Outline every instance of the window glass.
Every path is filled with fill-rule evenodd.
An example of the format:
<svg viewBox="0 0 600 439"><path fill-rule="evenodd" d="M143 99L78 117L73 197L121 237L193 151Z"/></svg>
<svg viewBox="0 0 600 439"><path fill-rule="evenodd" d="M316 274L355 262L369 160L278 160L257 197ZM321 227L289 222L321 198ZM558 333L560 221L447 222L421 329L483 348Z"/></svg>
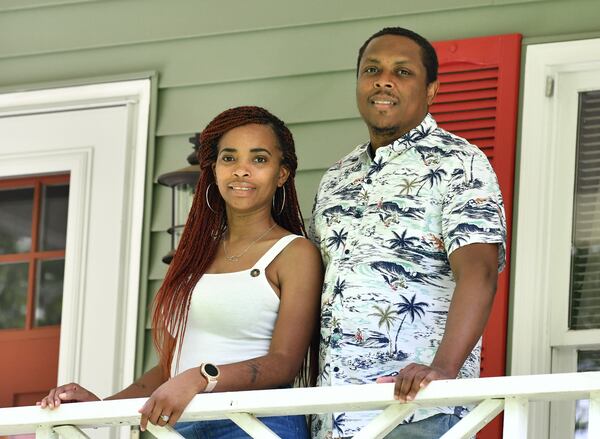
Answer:
<svg viewBox="0 0 600 439"><path fill-rule="evenodd" d="M64 259L46 260L38 261L37 272L35 314L35 319L34 326L39 327L39 326L56 325L60 324L61 318L63 284L64 266Z"/></svg>
<svg viewBox="0 0 600 439"><path fill-rule="evenodd" d="M60 250L65 249L67 224L69 185L57 185L53 186L42 186L42 197L39 246L41 251L54 250Z"/></svg>
<svg viewBox="0 0 600 439"><path fill-rule="evenodd" d="M25 328L25 323L27 304L28 280L29 263L2 263L0 266L0 329Z"/></svg>
<svg viewBox="0 0 600 439"><path fill-rule="evenodd" d="M31 250L31 240L32 218L34 188L24 188L22 189L8 189L0 190L0 254L7 254L27 252Z"/></svg>
<svg viewBox="0 0 600 439"><path fill-rule="evenodd" d="M587 329L600 328L600 91L580 92L579 123L577 137L576 173L572 247L570 304L569 325L571 329Z"/></svg>
<svg viewBox="0 0 600 439"><path fill-rule="evenodd" d="M575 430L575 439L588 439L587 429L588 431L589 400L578 400L576 403ZM600 371L600 351L597 350L593 351L578 351L577 368L577 372Z"/></svg>

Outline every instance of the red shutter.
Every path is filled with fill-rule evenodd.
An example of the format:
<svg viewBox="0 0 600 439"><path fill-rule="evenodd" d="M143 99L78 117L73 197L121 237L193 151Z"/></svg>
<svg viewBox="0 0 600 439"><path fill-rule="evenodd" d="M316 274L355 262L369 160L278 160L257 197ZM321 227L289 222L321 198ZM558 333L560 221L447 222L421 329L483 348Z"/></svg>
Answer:
<svg viewBox="0 0 600 439"><path fill-rule="evenodd" d="M478 146L485 152L497 174L505 205L507 224L507 266L500 275L493 310L483 336L481 376L499 376L505 374L508 307L510 268L510 251L512 224L516 131L518 103L521 34L507 35L438 42L433 44L439 57L439 78L441 85L436 99L430 110L441 127L466 139ZM497 419L477 435L479 439L501 438L501 420Z"/></svg>

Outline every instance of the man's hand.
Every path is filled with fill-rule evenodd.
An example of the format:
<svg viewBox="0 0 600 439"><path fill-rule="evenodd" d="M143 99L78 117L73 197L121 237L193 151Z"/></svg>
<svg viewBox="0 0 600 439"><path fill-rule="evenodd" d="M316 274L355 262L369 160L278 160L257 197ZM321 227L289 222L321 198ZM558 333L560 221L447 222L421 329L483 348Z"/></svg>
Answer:
<svg viewBox="0 0 600 439"><path fill-rule="evenodd" d="M139 411L141 415L140 427L141 431L145 431L148 422L160 426L170 425L173 426L177 422L184 410L192 399L199 391L199 383L203 382L204 388L206 385L206 379L202 376L197 367L186 371L170 379L157 388Z"/></svg>
<svg viewBox="0 0 600 439"><path fill-rule="evenodd" d="M439 368L416 363L412 363L399 371L399 374L395 377L388 376L378 378L376 383L388 383L395 382L394 394L394 398L402 402L409 402L413 400L419 390L425 387L433 380L450 379L454 379L456 376L451 376L446 372Z"/></svg>

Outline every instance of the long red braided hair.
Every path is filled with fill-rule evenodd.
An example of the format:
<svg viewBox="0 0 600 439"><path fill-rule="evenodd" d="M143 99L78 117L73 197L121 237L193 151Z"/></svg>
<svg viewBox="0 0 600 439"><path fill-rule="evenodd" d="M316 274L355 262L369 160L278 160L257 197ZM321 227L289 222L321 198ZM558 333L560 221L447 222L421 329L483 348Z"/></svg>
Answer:
<svg viewBox="0 0 600 439"><path fill-rule="evenodd" d="M159 356L159 363L165 378L170 376L171 365L176 351L180 348L183 340L192 291L215 257L221 238L227 224L224 201L217 188L212 168L217 158L218 144L222 136L231 129L248 124L262 124L269 125L275 134L282 154L282 165L289 169L290 174L282 189L276 191L272 216L278 225L295 234L307 236L297 197L294 181L297 163L293 136L283 121L261 107L243 106L227 110L216 116L196 138L199 143L198 156L201 172L188 218L176 252L161 286L155 297L152 322L154 344ZM318 331L314 333L309 356L305 359L299 378L304 385L315 385L317 368ZM282 191L285 191L285 202L282 209L283 196ZM208 200L212 211L207 204Z"/></svg>

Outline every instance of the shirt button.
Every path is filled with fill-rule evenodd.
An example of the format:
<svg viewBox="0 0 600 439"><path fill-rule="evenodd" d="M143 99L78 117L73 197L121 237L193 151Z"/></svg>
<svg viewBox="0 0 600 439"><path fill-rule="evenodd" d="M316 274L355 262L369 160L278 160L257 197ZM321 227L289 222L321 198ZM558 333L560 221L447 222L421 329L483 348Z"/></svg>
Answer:
<svg viewBox="0 0 600 439"><path fill-rule="evenodd" d="M335 366L333 369L334 372L337 372L341 369L337 366Z"/></svg>
<svg viewBox="0 0 600 439"><path fill-rule="evenodd" d="M349 254L350 252L349 248L348 250L347 248L344 252L345 254Z"/></svg>
<svg viewBox="0 0 600 439"><path fill-rule="evenodd" d="M371 184L372 183L372 179L370 178L368 178L364 181L368 184Z"/></svg>

